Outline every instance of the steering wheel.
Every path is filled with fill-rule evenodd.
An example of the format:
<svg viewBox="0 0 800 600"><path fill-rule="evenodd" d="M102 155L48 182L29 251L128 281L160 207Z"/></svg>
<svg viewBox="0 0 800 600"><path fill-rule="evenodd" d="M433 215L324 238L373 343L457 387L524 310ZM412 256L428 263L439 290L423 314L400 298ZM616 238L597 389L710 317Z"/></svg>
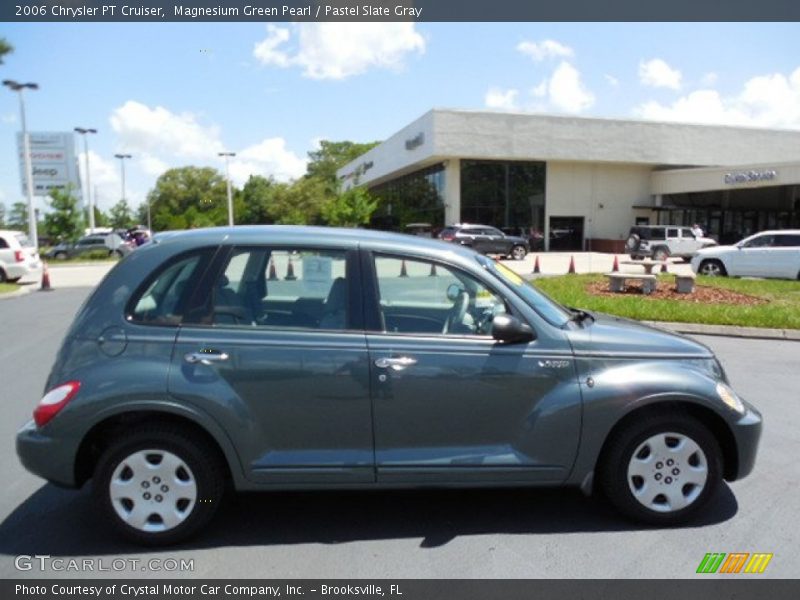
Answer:
<svg viewBox="0 0 800 600"><path fill-rule="evenodd" d="M454 326L463 323L469 304L469 295L465 290L460 290L454 302L453 306L450 310L444 324L442 332L444 334L448 333Z"/></svg>

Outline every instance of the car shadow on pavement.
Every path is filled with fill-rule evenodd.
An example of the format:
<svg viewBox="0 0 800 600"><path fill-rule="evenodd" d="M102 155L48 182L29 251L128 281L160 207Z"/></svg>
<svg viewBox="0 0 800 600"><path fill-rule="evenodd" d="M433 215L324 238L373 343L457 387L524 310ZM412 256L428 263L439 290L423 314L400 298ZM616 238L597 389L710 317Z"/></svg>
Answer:
<svg viewBox="0 0 800 600"><path fill-rule="evenodd" d="M189 542L173 547L184 550L223 547L317 543L328 544L401 538L422 538L421 547L440 547L461 536L484 534L550 534L559 533L629 531L649 528L624 519L601 499L585 497L575 489L528 489L350 491L346 492L287 492L228 494L212 523ZM13 556L43 554L66 556L121 554L148 551L119 539L99 521L88 488L78 492L66 490L47 484L34 493L0 524L0 554ZM731 489L725 484L700 517L683 527L691 528L720 523L731 519L739 509Z"/></svg>

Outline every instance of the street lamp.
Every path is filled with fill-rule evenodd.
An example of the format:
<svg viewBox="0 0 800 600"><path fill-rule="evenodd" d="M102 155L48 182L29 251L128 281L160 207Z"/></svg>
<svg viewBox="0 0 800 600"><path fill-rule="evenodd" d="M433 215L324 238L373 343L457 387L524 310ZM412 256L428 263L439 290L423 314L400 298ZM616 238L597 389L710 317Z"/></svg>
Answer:
<svg viewBox="0 0 800 600"><path fill-rule="evenodd" d="M87 134L96 134L97 130L93 128L74 127L74 131L83 136L84 144L86 179L86 199L89 210L89 224L90 232L94 234L95 224L94 206L92 201L90 176L89 152L88 147Z"/></svg>
<svg viewBox="0 0 800 600"><path fill-rule="evenodd" d="M229 227L234 225L233 207L231 183L229 168L229 159L236 156L236 153L232 152L219 152L218 156L225 158L226 168L227 190L228 212Z"/></svg>
<svg viewBox="0 0 800 600"><path fill-rule="evenodd" d="M127 154L118 154L113 155L120 160L121 170L121 175L122 199L124 203L126 199L125 174L125 159L131 159L133 155ZM148 231L150 231L150 220L149 199L148 202Z"/></svg>
<svg viewBox="0 0 800 600"><path fill-rule="evenodd" d="M34 247L38 249L38 236L36 212L33 205L33 183L29 135L27 131L24 100L24 89L38 90L38 85L35 83L19 83L13 80L4 80L2 83L11 90L19 93L21 121L23 140L24 168L25 172L26 192L28 204L29 237Z"/></svg>

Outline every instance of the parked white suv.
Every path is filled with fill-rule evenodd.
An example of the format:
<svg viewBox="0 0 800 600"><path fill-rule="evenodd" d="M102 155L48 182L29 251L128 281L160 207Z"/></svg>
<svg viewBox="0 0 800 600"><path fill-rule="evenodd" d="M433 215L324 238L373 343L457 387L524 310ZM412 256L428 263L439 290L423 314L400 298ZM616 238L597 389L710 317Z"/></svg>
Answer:
<svg viewBox="0 0 800 600"><path fill-rule="evenodd" d="M671 257L690 259L702 248L716 246L717 242L711 238L694 236L690 227L669 225L671 226L635 226L631 228L626 244L626 252L635 260L645 258L650 258L661 261Z"/></svg>
<svg viewBox="0 0 800 600"><path fill-rule="evenodd" d="M0 282L17 282L20 278L39 274L42 266L36 249L30 242L26 234L17 231L5 230L0 230Z"/></svg>
<svg viewBox="0 0 800 600"><path fill-rule="evenodd" d="M776 230L757 233L731 246L721 246L700 250L691 261L693 272L713 276L721 275L775 278L800 279L800 230Z"/></svg>

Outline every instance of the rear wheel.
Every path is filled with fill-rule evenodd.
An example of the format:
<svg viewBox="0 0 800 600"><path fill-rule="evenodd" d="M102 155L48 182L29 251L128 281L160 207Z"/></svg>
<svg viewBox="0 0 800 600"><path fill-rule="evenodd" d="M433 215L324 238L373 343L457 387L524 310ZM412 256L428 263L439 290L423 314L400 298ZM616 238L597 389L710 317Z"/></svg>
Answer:
<svg viewBox="0 0 800 600"><path fill-rule="evenodd" d="M524 259L527 254L527 251L525 247L521 245L517 245L512 248L511 253L511 257L515 260L520 261Z"/></svg>
<svg viewBox="0 0 800 600"><path fill-rule="evenodd" d="M3 283L7 281L7 276L4 270L2 269L0 269L0 283Z"/></svg>
<svg viewBox="0 0 800 600"><path fill-rule="evenodd" d="M54 258L58 260L66 260L68 257L67 253L62 251L61 251L54 253Z"/></svg>
<svg viewBox="0 0 800 600"><path fill-rule="evenodd" d="M179 428L154 426L130 434L115 441L100 457L93 479L93 495L101 514L117 532L132 541L146 545L165 545L184 540L195 533L209 521L218 508L224 489L223 467L219 456L194 436Z"/></svg>
<svg viewBox="0 0 800 600"><path fill-rule="evenodd" d="M600 484L608 499L620 512L633 519L659 525L676 524L685 521L700 510L717 491L721 483L722 461L720 447L713 435L700 423L687 415L659 413L633 423L616 433L610 441L599 468Z"/></svg>
<svg viewBox="0 0 800 600"><path fill-rule="evenodd" d="M668 248L664 247L659 247L653 250L653 259L657 261L666 261L670 257L670 253Z"/></svg>
<svg viewBox="0 0 800 600"><path fill-rule="evenodd" d="M715 276L726 276L727 273L725 268L721 261L714 259L715 260L708 259L710 260L703 260L698 268L698 272L702 275L714 277Z"/></svg>

